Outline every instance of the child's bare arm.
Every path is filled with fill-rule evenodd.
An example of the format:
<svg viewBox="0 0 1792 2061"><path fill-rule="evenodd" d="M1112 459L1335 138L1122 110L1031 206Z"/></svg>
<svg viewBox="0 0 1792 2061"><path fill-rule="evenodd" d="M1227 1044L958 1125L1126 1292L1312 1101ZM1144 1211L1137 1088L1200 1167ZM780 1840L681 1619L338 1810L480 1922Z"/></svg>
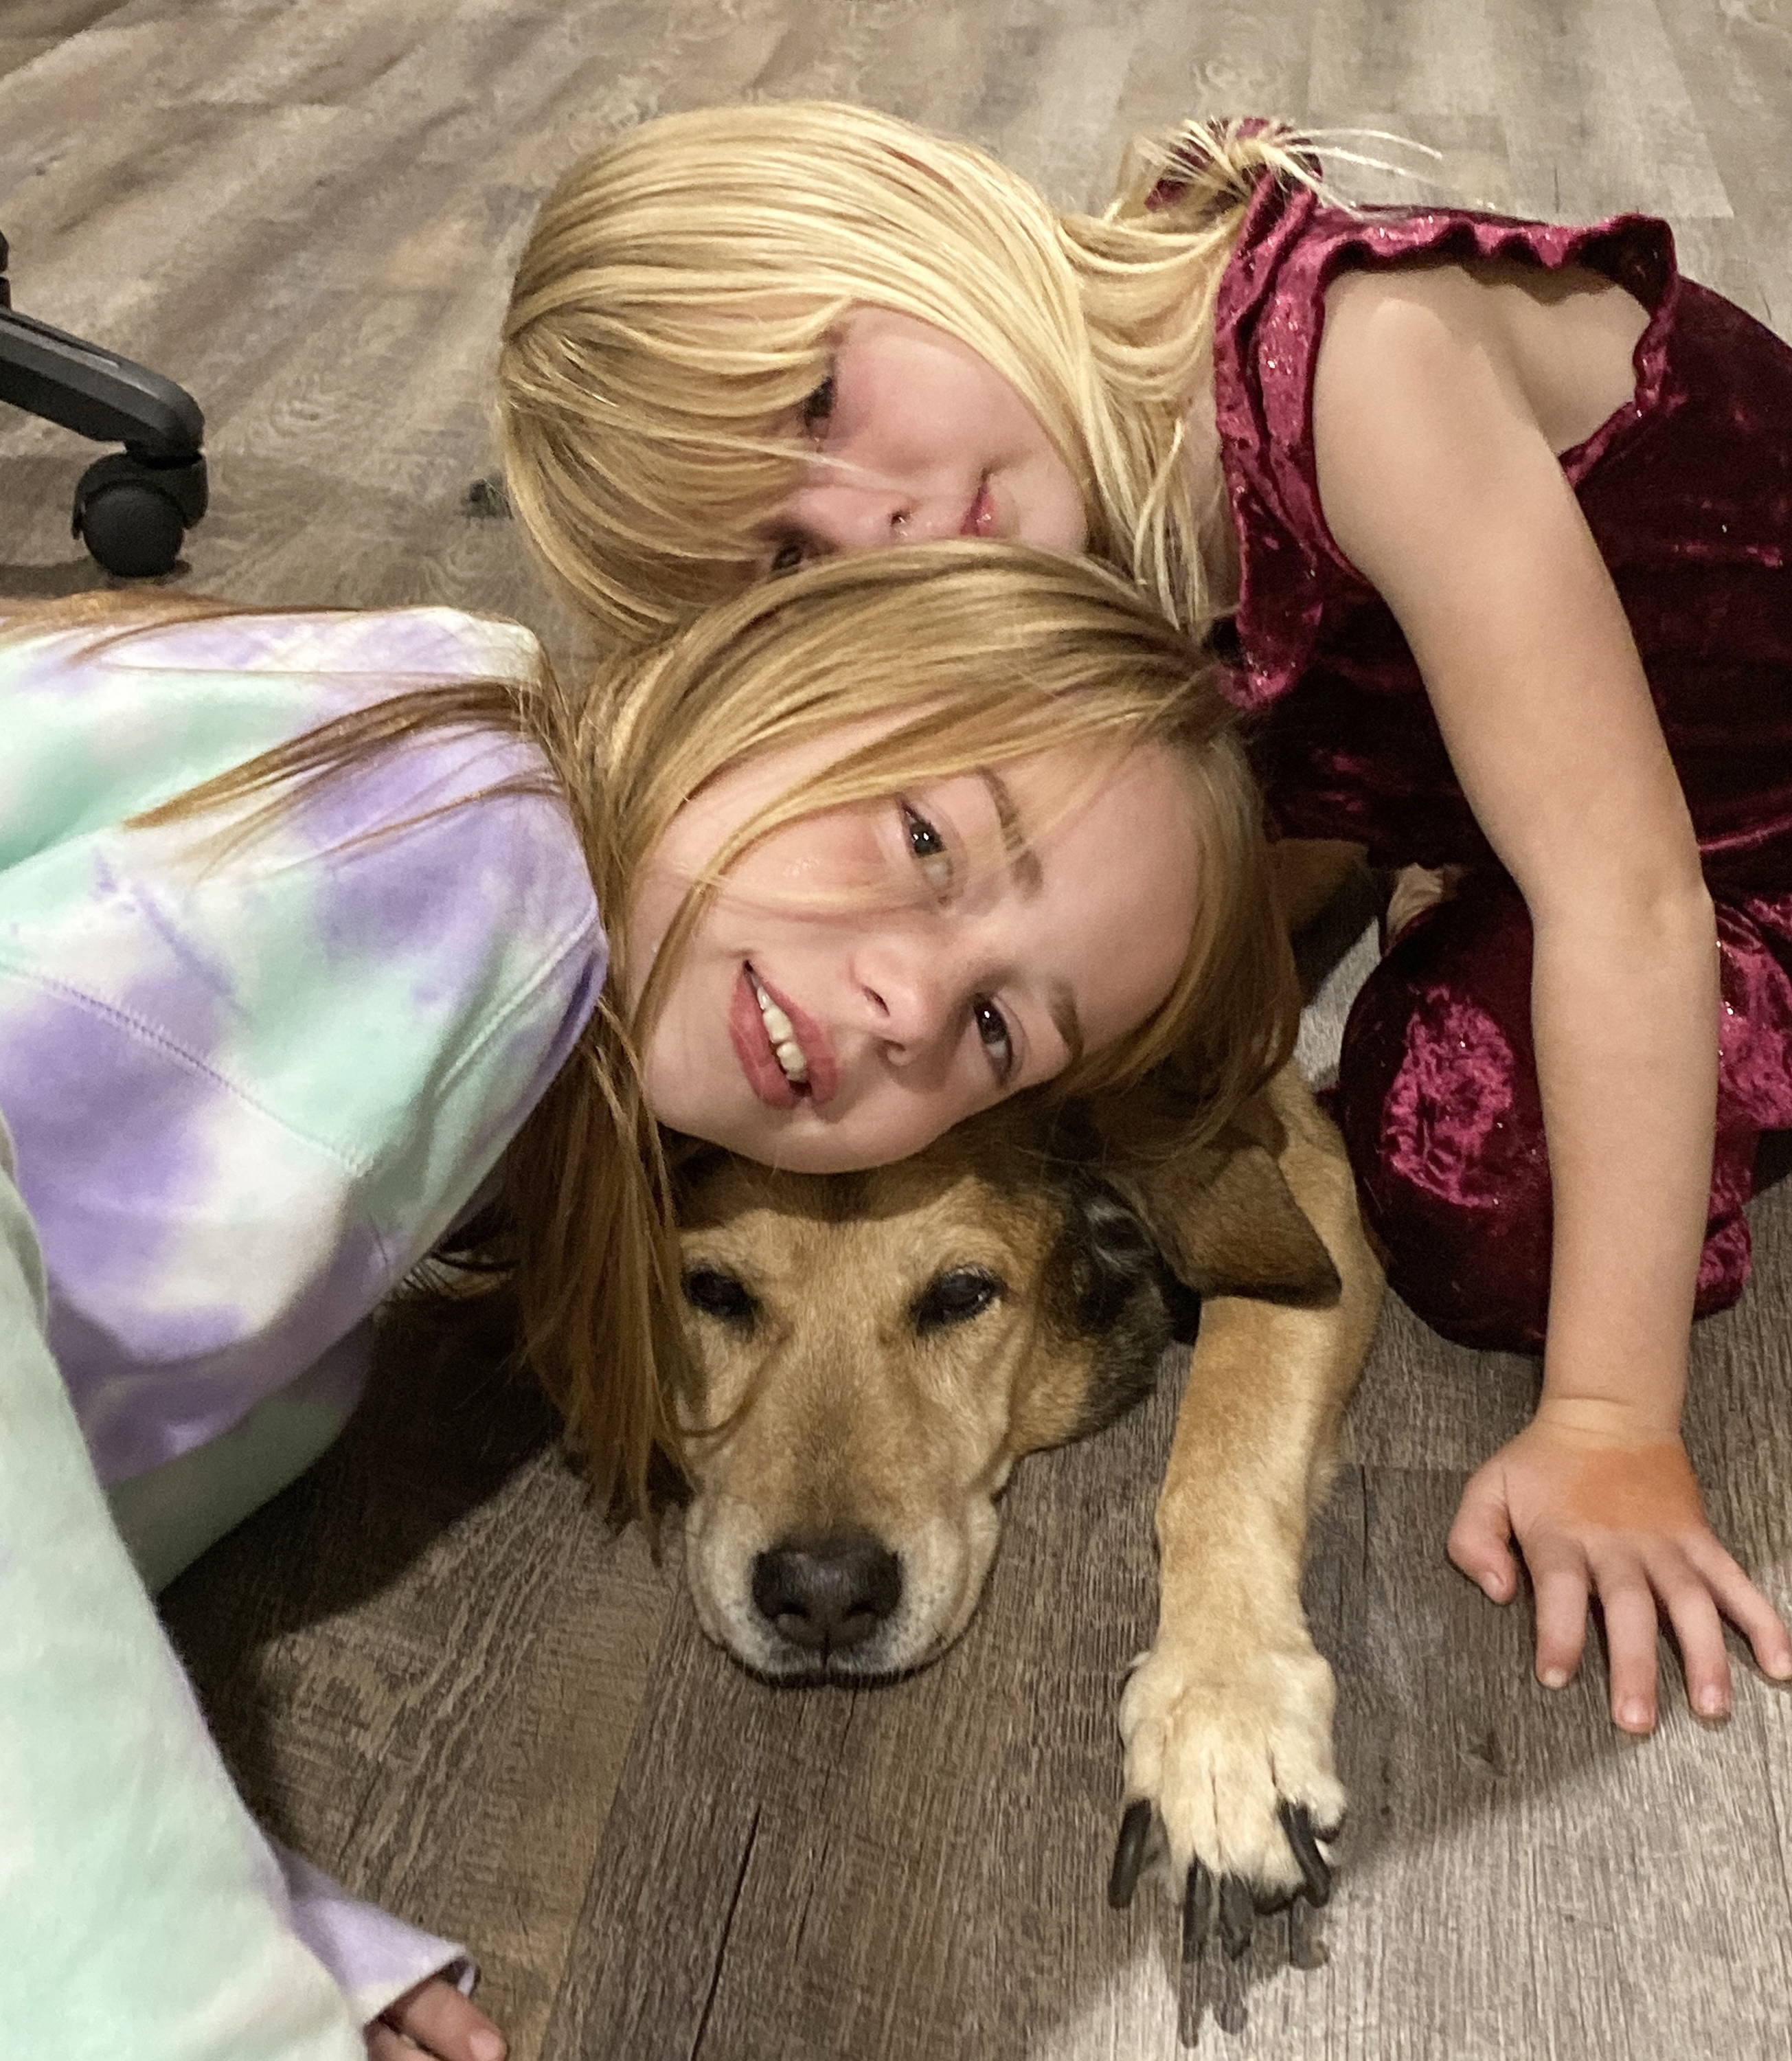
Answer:
<svg viewBox="0 0 1792 2061"><path fill-rule="evenodd" d="M1350 278L1333 291L1315 390L1315 438L1323 506L1337 542L1388 602L1408 636L1470 806L1526 899L1535 931L1532 1008L1554 1203L1554 1244L1543 1399L1535 1424L1471 1482L1451 1543L1457 1561L1502 1600L1516 1589L1506 1536L1515 1528L1538 1587L1539 1674L1565 1679L1579 1658L1590 1590L1606 1610L1614 1716L1634 1730L1654 1723L1656 1597L1673 1615L1696 1702L1728 1703L1718 1608L1747 1623L1763 1666L1792 1672L1792 1641L1702 1524L1667 1503L1641 1526L1621 1486L1644 1466L1643 1449L1678 1443L1688 1333L1708 1200L1716 1085L1717 1003L1715 928L1690 822L1619 601L1482 287L1460 271L1442 269ZM1587 1455L1632 1455L1606 1468Z"/></svg>

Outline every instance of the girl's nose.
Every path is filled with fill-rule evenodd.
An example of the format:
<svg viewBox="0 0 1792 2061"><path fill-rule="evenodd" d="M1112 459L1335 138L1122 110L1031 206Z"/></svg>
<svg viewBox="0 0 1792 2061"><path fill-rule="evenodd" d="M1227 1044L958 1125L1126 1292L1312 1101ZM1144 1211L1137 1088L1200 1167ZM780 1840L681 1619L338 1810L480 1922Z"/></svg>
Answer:
<svg viewBox="0 0 1792 2061"><path fill-rule="evenodd" d="M950 1026L954 1013L951 974L936 940L899 936L865 941L855 955L852 972L864 1006L866 1026L898 1062L915 1059L935 1048Z"/></svg>
<svg viewBox="0 0 1792 2061"><path fill-rule="evenodd" d="M833 479L800 488L788 505L796 527L830 549L842 554L858 553L914 540L910 536L913 511L909 498L893 487Z"/></svg>

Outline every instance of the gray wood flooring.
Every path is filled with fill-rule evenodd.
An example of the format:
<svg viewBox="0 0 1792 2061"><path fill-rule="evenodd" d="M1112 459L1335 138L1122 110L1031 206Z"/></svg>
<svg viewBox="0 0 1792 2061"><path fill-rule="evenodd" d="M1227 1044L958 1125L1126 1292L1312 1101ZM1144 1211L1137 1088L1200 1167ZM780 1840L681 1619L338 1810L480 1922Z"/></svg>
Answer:
<svg viewBox="0 0 1792 2061"><path fill-rule="evenodd" d="M1322 126L1391 129L1438 150L1443 189L1498 208L1570 218L1631 206L1672 218L1687 270L1792 330L1792 7L1774 0L0 0L0 209L21 307L141 358L189 385L206 408L215 498L183 578L248 602L450 600L519 615L576 663L569 627L539 596L511 526L468 513L466 488L490 467L486 374L509 268L543 187L586 142L661 109L734 97L855 96L983 140L1067 202L1098 198L1125 134L1188 111L1274 110ZM986 1608L957 1651L912 1684L858 1695L762 1689L703 1644L677 1585L676 1539L658 1568L637 1535L608 1539L554 1456L546 1413L478 1363L398 1354L339 1449L177 1585L167 1609L248 1795L274 1825L362 1891L474 1943L518 2059L1142 2061L1178 2051L1174 1924L1155 1898L1116 1918L1100 1892L1118 1800L1117 1680L1152 1621L1149 1515L1172 1391L1102 1439L1022 1469ZM1792 1699L1748 1675L1727 1727L1701 1727L1670 1687L1660 1735L1639 1745L1611 1731L1595 1679L1550 1698L1529 1678L1524 1619L1486 1604L1444 1563L1441 1542L1463 1475L1526 1415L1530 1367L1446 1347L1390 1309L1349 1427L1350 1460L1318 1539L1309 1591L1317 1631L1340 1674L1339 1751L1354 1802L1340 1894L1318 1921L1267 1929L1242 1971L1203 1971L1202 2046L1222 2055L1430 2061L1782 2057L1792 2045ZM1756 1287L1697 1337L1690 1437L1719 1529L1782 1603L1792 1604L1792 1433L1786 1406L1792 1220L1782 1190L1756 1207ZM0 597L68 592L100 581L68 535L68 496L89 452L18 418L0 423Z"/></svg>

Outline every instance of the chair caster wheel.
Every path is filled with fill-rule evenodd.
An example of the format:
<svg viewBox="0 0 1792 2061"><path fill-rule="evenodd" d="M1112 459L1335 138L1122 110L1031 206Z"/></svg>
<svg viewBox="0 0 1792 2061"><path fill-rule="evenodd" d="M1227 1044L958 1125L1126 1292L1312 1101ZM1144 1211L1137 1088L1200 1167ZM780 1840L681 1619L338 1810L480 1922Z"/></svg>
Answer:
<svg viewBox="0 0 1792 2061"><path fill-rule="evenodd" d="M200 456L170 466L147 462L127 452L100 458L83 474L76 490L72 529L102 567L119 577L143 578L166 574L176 564L186 529L203 514L206 498L204 461Z"/></svg>

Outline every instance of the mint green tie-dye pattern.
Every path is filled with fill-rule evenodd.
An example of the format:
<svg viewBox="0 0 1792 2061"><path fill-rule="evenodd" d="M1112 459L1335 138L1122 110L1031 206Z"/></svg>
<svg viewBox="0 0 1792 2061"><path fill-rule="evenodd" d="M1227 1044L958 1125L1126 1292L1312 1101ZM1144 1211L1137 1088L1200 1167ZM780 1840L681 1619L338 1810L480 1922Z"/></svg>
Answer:
<svg viewBox="0 0 1792 2061"><path fill-rule="evenodd" d="M131 2061L362 2061L365 2051L350 2003L302 1936L282 1870L235 1797L150 1607L111 1529L70 1406L41 1334L43 1282L32 1231L9 1177L10 1147L0 1124L0 2051L23 2057L131 2056Z"/></svg>
<svg viewBox="0 0 1792 2061"><path fill-rule="evenodd" d="M543 770L530 746L463 730L395 750L301 798L250 841L220 850L214 820L127 830L124 818L338 713L425 679L526 670L534 649L522 632L438 610L371 615L241 618L164 628L99 651L70 637L0 650L0 710L12 742L0 802L12 862L0 870L0 1104L17 1137L22 1186L50 1265L50 1336L103 1479L136 1475L215 1435L358 1323L462 1211L569 1049L602 982L603 943L581 855L562 810L548 798L481 791Z"/></svg>
<svg viewBox="0 0 1792 2061"><path fill-rule="evenodd" d="M390 754L293 808L268 834L203 862L215 822L126 831L127 817L336 714L430 679L527 674L534 655L526 633L442 609L358 615L234 618L165 627L100 650L89 632L0 642L0 1112L17 1136L19 1186L37 1223L48 1277L49 1335L92 1460L164 1572L243 1509L243 1485L207 1465L250 1451L250 1423L273 1423L287 1389L326 1425L350 1406L360 1379L356 1333L378 1300L464 1210L570 1050L602 984L605 945L576 839L552 799L481 791L543 769L529 747L486 734L444 734ZM266 1849L250 1868L269 1911L328 1971L360 2021L453 1956L450 1946L350 1899L296 1859ZM102 1587L131 1579L98 1495L61 1500L45 1476L50 1504L30 1513ZM102 1761L116 1743L106 1704L63 1713L42 1693L26 1712L0 1707L0 1727L80 1723ZM183 1885L147 1853L138 1879L112 1884L109 1914L180 1898ZM189 1702L192 1741L170 1755L172 1819L210 1751ZM87 1829L51 1813L35 1835L78 1847ZM122 2016L116 2051L162 2052ZM270 1486L281 1471L258 1431L254 1464ZM219 1969L226 2019L245 1970ZM274 2056L312 2050L273 2043L217 2051ZM127 1667L116 1683L121 1716L137 1695ZM15 1418L0 1367L0 1439ZM46 1594L34 1620L54 1630L56 1599ZM54 1639L47 1635L39 1687L54 1678Z"/></svg>

